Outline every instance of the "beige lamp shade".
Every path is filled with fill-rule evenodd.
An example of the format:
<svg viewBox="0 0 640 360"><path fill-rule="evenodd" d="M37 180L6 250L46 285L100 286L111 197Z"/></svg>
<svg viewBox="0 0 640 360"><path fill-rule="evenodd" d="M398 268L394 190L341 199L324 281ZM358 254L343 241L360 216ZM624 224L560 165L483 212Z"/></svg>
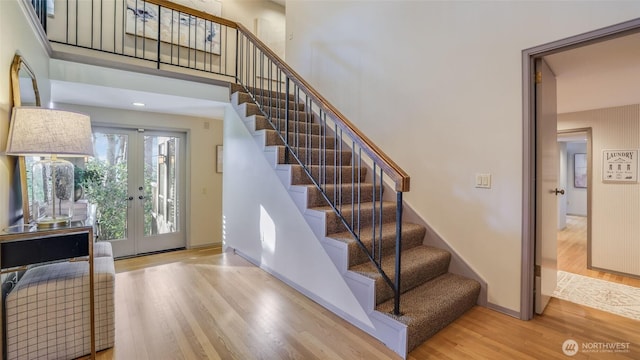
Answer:
<svg viewBox="0 0 640 360"><path fill-rule="evenodd" d="M37 107L13 107L6 152L7 155L33 156L55 155L64 157L83 156L94 156L90 117L84 114L60 110Z"/></svg>

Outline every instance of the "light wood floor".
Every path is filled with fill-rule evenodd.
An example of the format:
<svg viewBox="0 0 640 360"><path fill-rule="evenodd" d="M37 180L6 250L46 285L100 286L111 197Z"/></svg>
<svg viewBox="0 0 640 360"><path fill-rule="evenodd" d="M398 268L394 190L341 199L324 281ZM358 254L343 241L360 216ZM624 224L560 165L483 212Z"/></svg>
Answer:
<svg viewBox="0 0 640 360"><path fill-rule="evenodd" d="M175 252L116 261L116 331L115 348L99 352L98 359L138 360L185 359L400 359L395 354L372 338L233 253L220 254L219 247ZM624 318L556 299L552 299L544 315L529 321L522 321L486 308L476 306L455 322L413 351L407 359L567 359L560 348L566 339L575 339L578 343L609 342L629 343L630 352L621 354L593 353L577 353L575 359L620 359L640 359L640 322Z"/></svg>
<svg viewBox="0 0 640 360"><path fill-rule="evenodd" d="M567 216L567 224L566 228L558 232L558 269L561 270L585 276L623 284L636 287L640 287L640 279L601 271L587 269L587 218L579 216Z"/></svg>

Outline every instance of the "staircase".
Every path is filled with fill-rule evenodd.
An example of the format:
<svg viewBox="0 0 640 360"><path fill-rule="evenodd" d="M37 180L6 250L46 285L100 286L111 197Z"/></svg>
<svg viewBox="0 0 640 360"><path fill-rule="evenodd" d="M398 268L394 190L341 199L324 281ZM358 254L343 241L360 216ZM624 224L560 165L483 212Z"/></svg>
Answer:
<svg viewBox="0 0 640 360"><path fill-rule="evenodd" d="M396 201L388 201L383 195L386 185L382 179L382 170L397 171L388 159L371 158L364 161L343 138L332 138L317 120L332 112L330 105L316 114L307 110L307 103L301 103L288 94L260 91L231 84L232 104L259 145L263 146L266 158L273 158L273 166L284 183L293 197L303 196L301 211L310 216L305 218L355 297L369 317L367 324L358 323L345 314L336 313L377 338L403 356L464 313L477 302L481 287L478 282L449 272L451 254L441 249L424 245L426 230L424 226L412 223L397 224L402 191L408 191L408 177L396 181L407 181L400 187ZM173 47L186 45L172 37L160 41L144 36L137 36L133 44L126 44L124 39L129 36L124 27L103 26L102 18L93 16L94 2L101 7L99 0L86 1L89 6L67 10L66 26L58 22L60 38L49 38L49 42L85 49L91 49L152 62L156 70L179 70L180 78L190 78L192 72L182 72L183 67L197 72L213 82L232 80L255 85L259 82L280 85L286 77L286 87L293 83L293 92L309 95L314 93L301 78L247 29L239 23L199 12L162 0L147 0L158 12L167 11L198 20L192 22L219 26L219 44L230 44L213 51L213 37L202 36L194 48L204 53L191 62L191 51L174 52ZM401 227L402 250L400 314L396 315L395 290L390 285L395 277L397 231ZM114 38L113 44L94 41L93 30L90 36L77 36L78 19L91 17L91 29L100 29L100 38ZM282 129L285 124L294 131L288 133L289 144L298 149L294 155L284 146L283 137L276 129ZM333 183L324 183L320 190L308 175L340 180ZM124 12L116 11L107 23L125 24ZM56 25L55 18L46 18L42 7L39 18L42 24ZM172 24L169 34L182 31L183 24ZM357 229L345 227L348 218L358 223ZM359 149L367 153L374 146L369 143ZM329 203L339 204L340 217ZM373 233L359 231L361 226L373 229ZM297 162L296 157L305 159L306 168ZM161 34L159 20L153 33ZM269 119L265 118L262 111L276 115ZM148 66L139 66L140 71L148 71ZM78 53L78 59L84 60L84 53ZM259 108L256 102L270 105ZM75 29L70 29L69 24L77 24ZM102 33L105 28L113 34ZM253 96L244 90L253 90ZM358 232L359 242L353 236ZM142 18L134 21L147 22Z"/></svg>
<svg viewBox="0 0 640 360"><path fill-rule="evenodd" d="M480 284L476 281L448 272L451 256L449 252L423 244L426 231L424 226L412 223L403 223L401 229L402 236L401 289L400 315L393 315L394 303L394 292L335 212L326 201L339 199L342 215L348 219L357 205L363 227L376 211L381 211L377 241L377 252L382 256L381 267L390 279L395 277L396 202L386 201L379 194L385 190L378 184L364 182L359 186L357 197L352 182L354 173L359 177L358 181L365 181L371 169L366 166L354 164L354 155L348 147L336 144L330 134L325 134L329 140L322 140L321 126L317 121L317 114L306 114L304 104L294 102L290 95L288 109L299 114L290 117L288 130L297 129L289 134L289 142L301 147L297 155L311 162L307 170L313 174L320 174L321 164L328 165L324 177L340 179L342 183L323 185L324 194L314 184L302 165L298 164L293 155L285 156L287 149L275 128L284 128L284 119L273 119L272 123L264 116L256 102L278 106L265 112L284 116L283 110L286 96L279 94L277 100L268 96L251 96L241 85L231 84L231 102L250 132L266 151L274 154L274 168L287 165L286 185L300 189L298 193L304 194L304 213L314 213L323 220L323 241L339 243L343 245L330 247L342 249L346 265L340 260L333 260L337 267L346 266L345 278L365 309L369 303L371 315L379 319L382 313L384 321L397 322L396 327L406 326L406 344L404 355L452 322L476 304L480 291ZM360 238L365 248L371 248L373 235L362 231ZM387 344L384 334L372 334ZM361 202L352 206L358 197ZM358 285L368 282L371 286L364 286ZM322 142L324 150L318 149Z"/></svg>

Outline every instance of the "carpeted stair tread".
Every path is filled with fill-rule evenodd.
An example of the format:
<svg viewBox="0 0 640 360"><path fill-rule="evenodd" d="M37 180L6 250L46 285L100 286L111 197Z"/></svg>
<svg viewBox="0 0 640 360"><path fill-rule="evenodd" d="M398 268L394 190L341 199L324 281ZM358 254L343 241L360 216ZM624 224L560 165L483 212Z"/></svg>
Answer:
<svg viewBox="0 0 640 360"><path fill-rule="evenodd" d="M268 88L264 89L261 89L257 87L253 87L249 86L248 88L252 93L261 95L262 96L270 96L275 98L279 98L283 99L287 97L283 91L279 92L275 89L269 90ZM242 93L247 93L247 91L241 84L230 83L230 93L231 95L237 92ZM289 101L295 101L295 94L289 94Z"/></svg>
<svg viewBox="0 0 640 360"><path fill-rule="evenodd" d="M402 294L400 306L401 316L393 316L394 299L391 299L377 306L377 310L407 325L408 339L408 347L407 352L409 352L462 315L476 304L480 291L480 284L476 281L451 273L446 273L411 290Z"/></svg>
<svg viewBox="0 0 640 360"><path fill-rule="evenodd" d="M305 122L316 122L317 118L315 114L303 111L289 110L288 114L288 118L290 121ZM267 115L269 115L273 118L277 118L284 119L287 112L286 109L274 107L263 107L263 109ZM239 105L245 105L245 116L260 115L264 115L258 105L254 103L247 102Z"/></svg>
<svg viewBox="0 0 640 360"><path fill-rule="evenodd" d="M320 134L321 130L321 124L311 123L301 123L289 120L287 127L287 130L296 132L301 133ZM261 115L252 115L249 121L253 121L255 125L253 130L260 130L264 129L273 130L274 128L271 124L267 119L267 118ZM276 129L285 130L285 125L286 121L283 119L274 119L274 124ZM296 127L296 124L303 125Z"/></svg>
<svg viewBox="0 0 640 360"><path fill-rule="evenodd" d="M437 248L421 245L402 251L401 266L401 292L405 292L447 272L451 256L449 252ZM371 278L375 279L376 283L376 303L379 304L393 297L393 291L384 280L382 276L371 262L367 262L351 267L349 270ZM382 264L382 269L390 279L395 279L395 254L383 257Z"/></svg>
<svg viewBox="0 0 640 360"><path fill-rule="evenodd" d="M323 190L328 199L335 203L335 199L340 201L338 203L342 205L356 203L359 201L372 201L376 197L380 197L380 185L376 186L375 191L372 183L343 183L341 184L326 184L322 185ZM314 185L306 185L307 189L307 207L314 207L326 205L327 201L320 190Z"/></svg>
<svg viewBox="0 0 640 360"><path fill-rule="evenodd" d="M283 108L287 106L286 101L284 97L279 99L266 96L255 95L255 99L258 104L263 104L266 106ZM253 100L250 94L243 92L238 92L238 104L253 102ZM293 101L289 101L288 105L290 109L295 109L300 111L304 110L304 103L296 103Z"/></svg>
<svg viewBox="0 0 640 360"><path fill-rule="evenodd" d="M322 179L323 182L328 183L337 183L341 181L344 183L351 183L351 181L359 182L364 182L367 174L367 168L363 166L361 167L353 167L349 165L335 166L331 166L323 168L317 165L311 165L307 167L310 173L317 179ZM303 185L312 184L312 182L302 165L297 164L291 164L291 171L292 175L291 180L291 185Z"/></svg>
<svg viewBox="0 0 640 360"><path fill-rule="evenodd" d="M352 224L354 228L358 228L358 223L361 229L368 229L372 223L374 210L376 222L380 222L380 217L382 217L382 223L395 221L396 215L396 203L387 201L377 202L371 202L363 203L358 206L347 205L343 206L339 209L346 221ZM331 207L327 206L314 207L309 209L326 212L326 235L329 236L330 234L339 233L346 231L344 225L338 216ZM380 216L380 210L382 210L382 214Z"/></svg>
<svg viewBox="0 0 640 360"><path fill-rule="evenodd" d="M342 151L330 149L321 150L317 149L312 149L308 152L306 148L295 149L299 157L305 159L309 158L311 164L318 164L322 163L326 165L334 165L336 162L340 165L350 164L352 152L345 150ZM277 145L277 158L279 164L285 164L285 146L281 145ZM298 164L294 157L290 156L288 164Z"/></svg>
<svg viewBox="0 0 640 360"><path fill-rule="evenodd" d="M346 231L345 232L333 234L329 237L348 243L348 251L349 267L370 261L368 257L359 245L350 232ZM407 250L417 246L422 245L426 232L425 227L416 223L403 222L402 227L402 249ZM382 237L376 228L376 247L382 242L382 256L395 254L396 234L396 222L384 223L382 227ZM367 249L371 249L373 233L370 229L367 231L361 231L360 236L361 241Z"/></svg>
<svg viewBox="0 0 640 360"><path fill-rule="evenodd" d="M327 149L333 149L335 145L335 138L327 136L323 143L323 140L321 136L301 133L297 134L297 140L295 132L289 132L288 138L288 142L294 146L307 147L308 143L310 148L319 148L321 144ZM265 145L269 146L272 145L284 145L284 141L280 137L277 131L272 129L259 130L266 133L266 141Z"/></svg>

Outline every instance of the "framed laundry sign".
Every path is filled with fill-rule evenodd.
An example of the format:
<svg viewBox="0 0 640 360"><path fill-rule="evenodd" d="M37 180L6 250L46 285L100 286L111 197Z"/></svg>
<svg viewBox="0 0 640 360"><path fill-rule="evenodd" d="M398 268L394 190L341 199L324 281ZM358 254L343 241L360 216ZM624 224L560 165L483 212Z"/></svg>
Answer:
<svg viewBox="0 0 640 360"><path fill-rule="evenodd" d="M603 150L603 169L602 173L604 182L635 183L637 182L638 174L638 149L627 149L625 150Z"/></svg>

